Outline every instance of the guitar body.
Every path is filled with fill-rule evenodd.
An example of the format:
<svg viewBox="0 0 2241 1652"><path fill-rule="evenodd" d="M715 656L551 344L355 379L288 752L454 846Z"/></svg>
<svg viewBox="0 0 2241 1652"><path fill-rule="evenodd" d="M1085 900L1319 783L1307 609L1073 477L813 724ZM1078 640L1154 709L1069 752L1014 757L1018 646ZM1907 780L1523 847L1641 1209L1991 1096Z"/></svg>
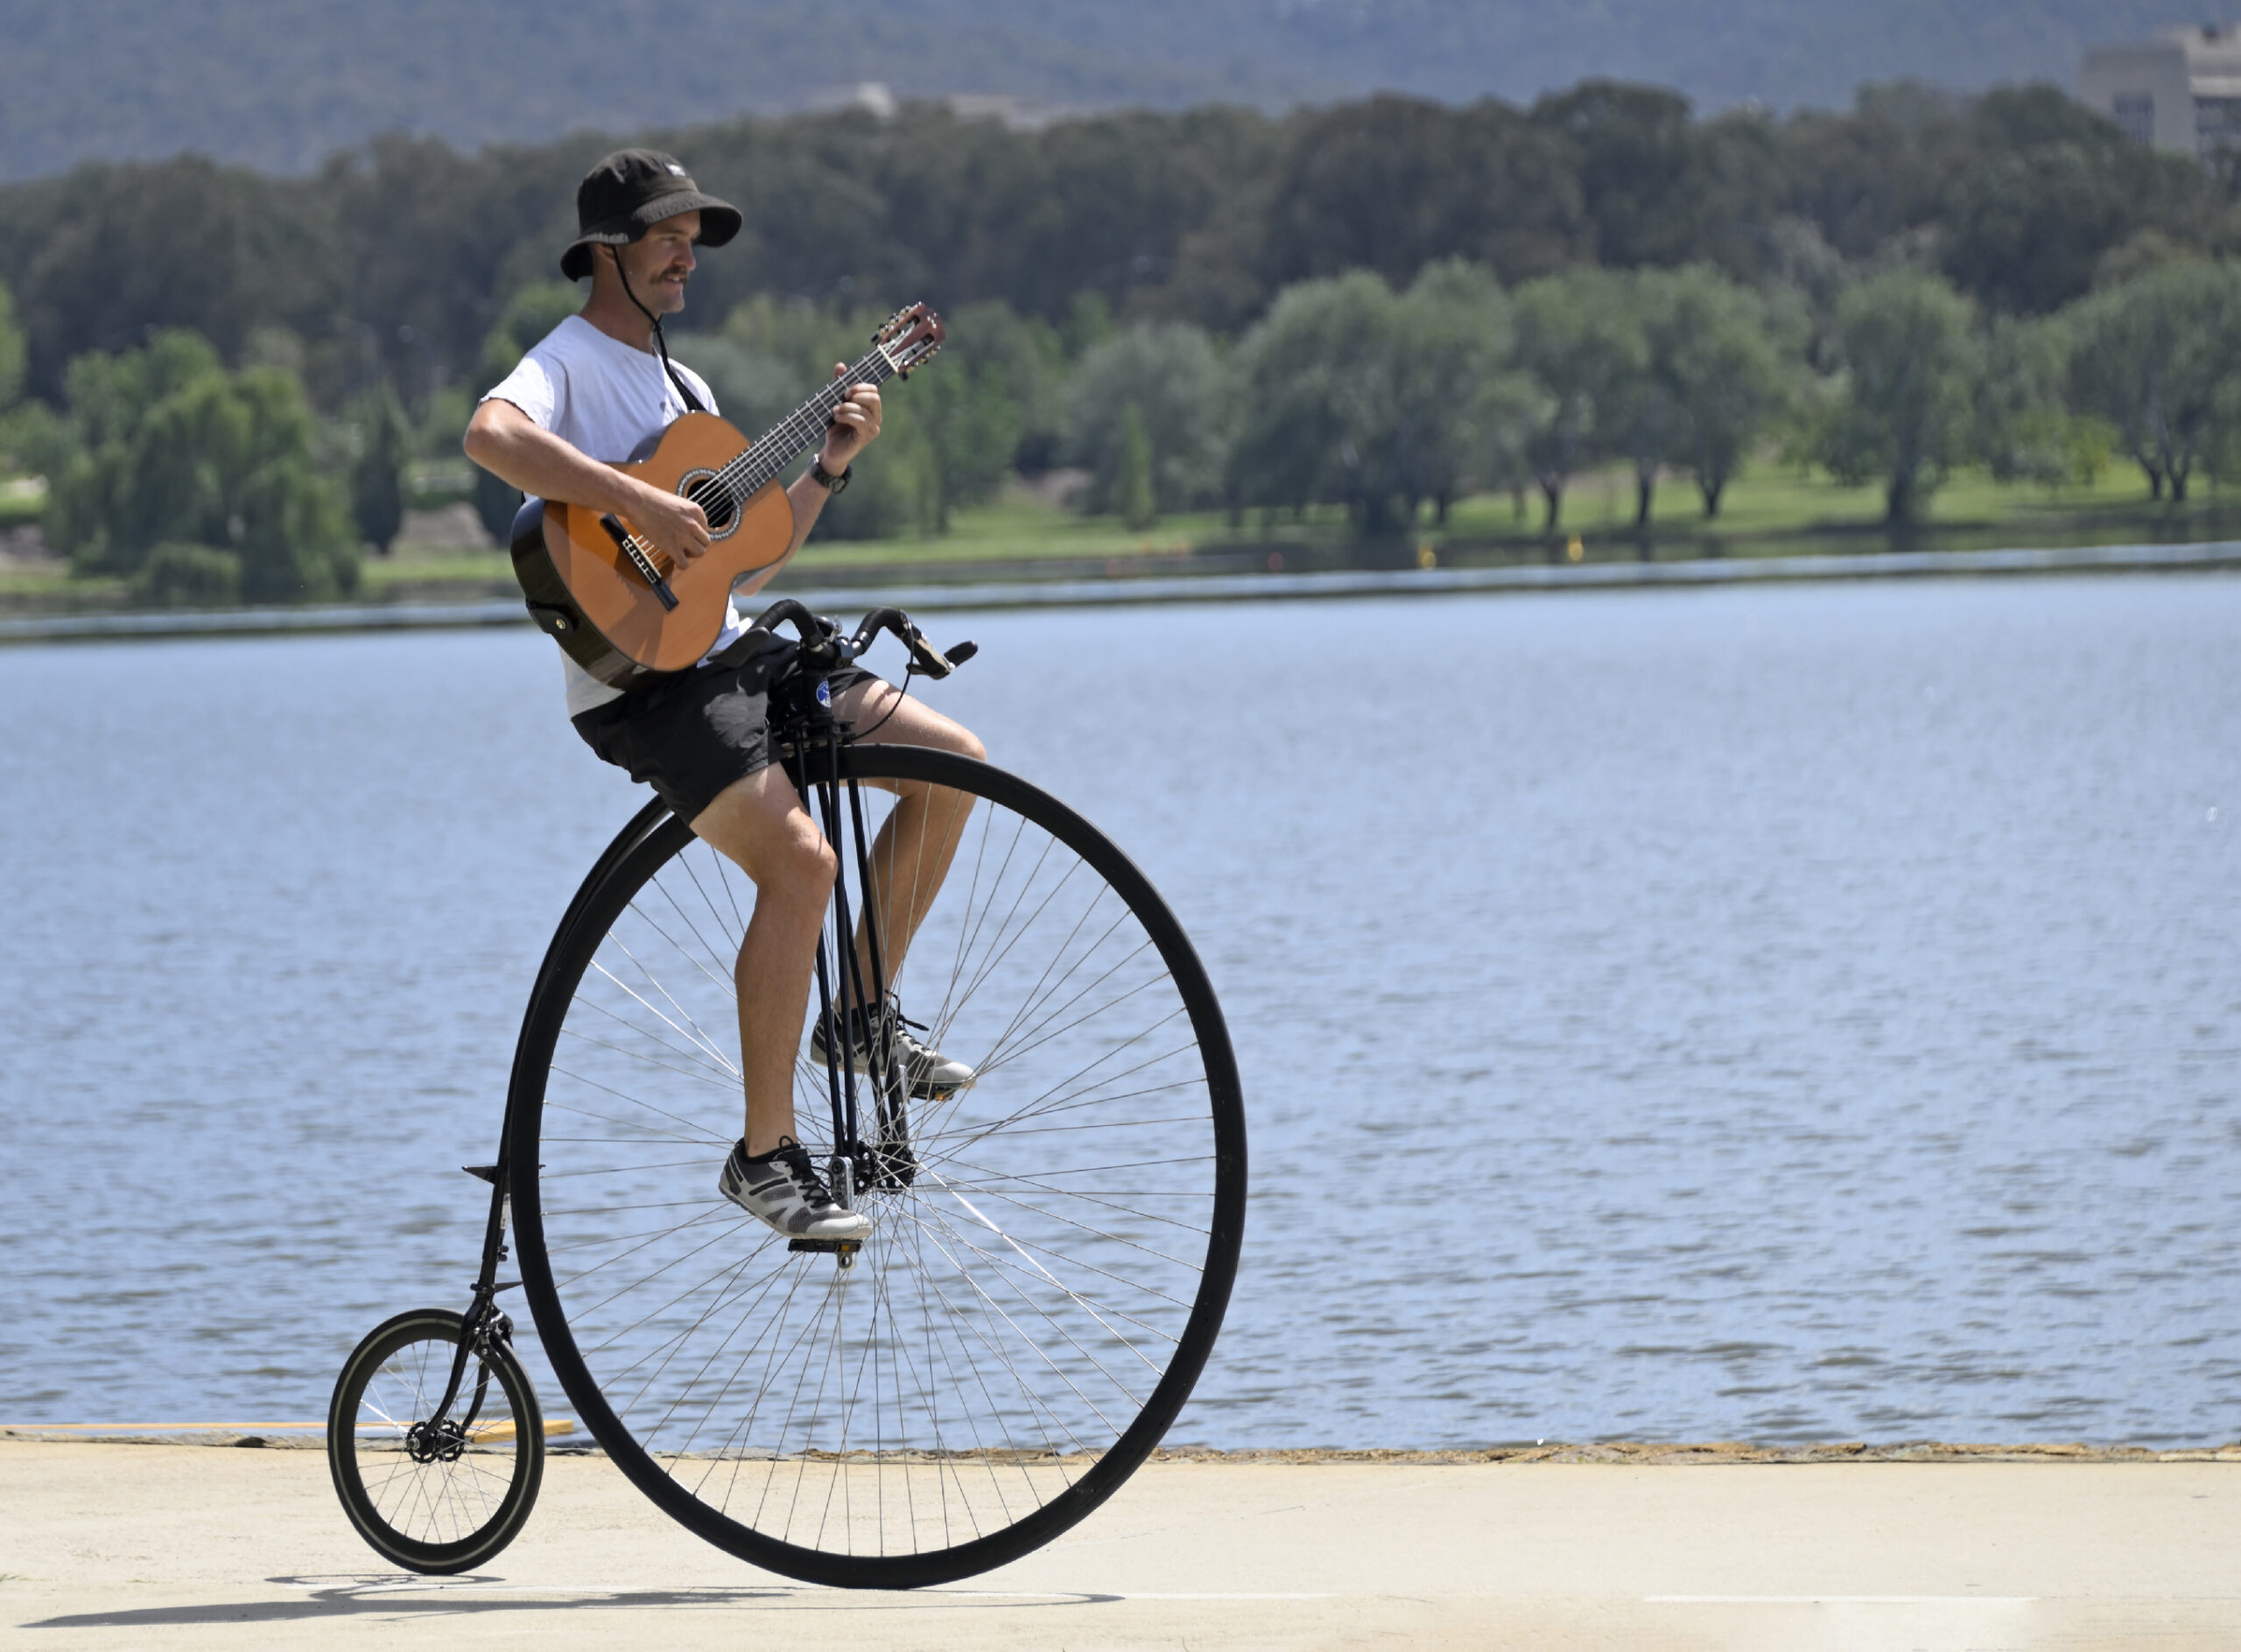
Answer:
<svg viewBox="0 0 2241 1652"><path fill-rule="evenodd" d="M670 608L597 510L558 502L528 501L516 517L510 549L514 568L533 619L585 670L603 684L627 690L644 689L699 662L720 636L734 586L776 566L792 541L796 519L781 483L769 481L734 510L726 493L709 504L705 484L749 448L749 442L734 427L712 414L688 411L667 427L647 453L615 467L653 486L684 495L700 486L714 544L706 554L681 566L650 547L641 551L677 601Z"/></svg>
<svg viewBox="0 0 2241 1652"><path fill-rule="evenodd" d="M530 499L516 517L509 549L530 617L596 680L622 690L647 690L699 663L720 636L734 587L755 589L767 581L793 542L797 520L779 476L786 466L823 441L838 407L856 386L906 376L937 353L945 334L940 317L919 302L898 312L874 334L870 351L751 445L734 426L706 412L685 412L618 470L700 503L712 531L712 550L681 566L643 541L629 522L577 505Z"/></svg>

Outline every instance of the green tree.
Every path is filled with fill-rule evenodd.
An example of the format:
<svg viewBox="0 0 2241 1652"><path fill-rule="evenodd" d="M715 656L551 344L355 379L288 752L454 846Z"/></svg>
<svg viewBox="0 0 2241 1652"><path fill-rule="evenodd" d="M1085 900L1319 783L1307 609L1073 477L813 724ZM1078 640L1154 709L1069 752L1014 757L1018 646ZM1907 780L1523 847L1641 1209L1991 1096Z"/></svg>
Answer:
<svg viewBox="0 0 2241 1652"><path fill-rule="evenodd" d="M1379 276L1362 271L1333 279L1298 283L1279 295L1267 317L1239 345L1244 417L1233 449L1232 475L1240 503L1299 509L1316 503L1344 503L1357 531L1368 538L1388 535L1401 526L1395 507L1402 480L1396 466L1398 413L1394 399L1393 344L1399 329L1396 297Z"/></svg>
<svg viewBox="0 0 2241 1652"><path fill-rule="evenodd" d="M26 342L16 323L13 302L7 287L0 284L0 477L18 474L43 476L60 464L66 452L58 420L46 403L21 397L25 381Z"/></svg>
<svg viewBox="0 0 2241 1652"><path fill-rule="evenodd" d="M1704 256L1707 221L1716 221L1714 180L1704 130L1691 124L1688 99L1665 88L1593 79L1538 100L1530 114L1535 126L1561 135L1569 147L1595 260L1610 267L1674 264ZM1744 207L1744 216L1763 216L1780 182L1779 173L1770 167L1760 182L1762 199Z"/></svg>
<svg viewBox="0 0 2241 1652"><path fill-rule="evenodd" d="M1621 390L1638 382L1645 368L1641 335L1621 279L1609 272L1583 268L1527 284L1514 293L1514 362L1541 392L1531 405L1536 417L1523 442L1524 455L1546 504L1542 531L1553 541L1559 522L1563 496L1570 477L1607 450Z"/></svg>
<svg viewBox="0 0 2241 1652"><path fill-rule="evenodd" d="M900 450L907 453L913 441L920 447L918 528L923 534L946 534L953 510L992 499L1010 475L1021 432L1020 409L1000 363L980 363L961 356L952 360L945 355L914 376L910 386L893 399L908 404L901 410Z"/></svg>
<svg viewBox="0 0 2241 1652"><path fill-rule="evenodd" d="M948 318L945 357L963 361L1011 402L1017 431L1016 450L1007 457L1007 466L1038 473L1058 462L1065 439L1066 391L1071 369L1061 331L1042 318L1022 315L1001 300L966 305Z"/></svg>
<svg viewBox="0 0 2241 1652"><path fill-rule="evenodd" d="M242 493L239 531L235 541L241 561L242 596L252 602L334 598L355 589L358 572L347 508L336 491L299 453L258 466L247 476Z"/></svg>
<svg viewBox="0 0 2241 1652"><path fill-rule="evenodd" d="M1582 202L1577 150L1562 133L1493 99L1459 109L1411 97L1386 95L1315 112L1296 120L1269 186L1259 271L1271 285L1364 269L1375 271L1394 285L1406 285L1429 263L1459 256L1486 264L1510 281L1543 275L1593 254L1593 240Z"/></svg>
<svg viewBox="0 0 2241 1652"><path fill-rule="evenodd" d="M1683 414L1671 377L1659 371L1653 352L1652 333L1669 306L1670 295L1662 271L1646 270L1619 277L1610 288L1611 315L1605 320L1611 358L1604 364L1604 379L1595 396L1595 423L1600 447L1627 460L1634 478L1636 496L1634 526L1640 556L1647 560L1651 554L1648 533L1658 475L1674 455L1683 436Z"/></svg>
<svg viewBox="0 0 2241 1652"><path fill-rule="evenodd" d="M68 369L71 458L53 482L46 523L51 539L85 571L141 575L158 545L198 545L215 554L199 558L200 586L233 584L252 601L333 597L355 588L358 566L345 503L316 463L316 423L298 381L280 369L257 368L228 375L206 341L176 331L119 356L80 358ZM155 590L177 589L179 559L172 554ZM204 577L232 558L232 577Z"/></svg>
<svg viewBox="0 0 2241 1652"><path fill-rule="evenodd" d="M1983 336L1981 364L1972 389L1971 452L2000 482L2029 481L2052 486L2069 479L2076 468L2078 448L2076 422L2065 405L2068 340L2058 320L1995 317Z"/></svg>
<svg viewBox="0 0 2241 1652"><path fill-rule="evenodd" d="M1145 443L1142 482L1149 499L1139 514L1185 510L1219 499L1223 483L1230 404L1226 369L1205 333L1186 323L1134 324L1086 352L1067 390L1064 454L1092 472L1083 504L1092 513L1136 511L1129 472L1132 424Z"/></svg>
<svg viewBox="0 0 2241 1652"><path fill-rule="evenodd" d="M1156 503L1153 482L1154 465L1151 444L1140 407L1131 400L1122 411L1120 458L1111 492L1111 503L1132 531L1142 531L1156 520Z"/></svg>
<svg viewBox="0 0 2241 1652"><path fill-rule="evenodd" d="M359 538L386 556L403 524L408 467L412 447L411 432L393 390L384 383L362 400L360 410L358 450L352 465L349 480L351 515Z"/></svg>
<svg viewBox="0 0 2241 1652"><path fill-rule="evenodd" d="M1961 288L1993 310L2022 314L2048 313L2086 292L2104 256L2145 231L2194 243L2214 233L2223 206L2216 186L2193 158L2167 154L2130 139L2111 123L2053 85L1997 88L1968 105L1959 118L1962 139L1952 146L1937 204L1943 271Z"/></svg>
<svg viewBox="0 0 2241 1652"><path fill-rule="evenodd" d="M1389 362L1397 489L1404 517L1413 521L1420 502L1429 502L1443 524L1454 501L1473 486L1507 486L1515 479L1518 433L1529 390L1507 364L1514 337L1510 301L1490 269L1462 259L1445 259L1426 265L1395 306Z"/></svg>
<svg viewBox="0 0 2241 1652"><path fill-rule="evenodd" d="M24 390L27 355L25 337L16 322L13 298L5 285L0 285L0 413L15 405Z"/></svg>
<svg viewBox="0 0 2241 1652"><path fill-rule="evenodd" d="M1508 341L1509 305L1487 271L1454 260L1428 266L1404 295L1368 272L1295 285L1279 296L1268 318L1238 346L1240 417L1230 469L1239 503L1296 509L1315 503L1345 504L1358 532L1376 538L1407 530L1427 501L1442 511L1470 483L1489 480L1488 454L1503 445L1488 426L1519 416L1501 356Z"/></svg>
<svg viewBox="0 0 2241 1652"><path fill-rule="evenodd" d="M1725 489L1780 409L1791 373L1773 308L1755 293L1706 266L1696 265L1669 273L1646 272L1640 278L1648 299L1642 308L1650 370L1661 385L1676 419L1668 455L1692 473L1708 518L1717 517ZM1647 520L1647 497L1639 519Z"/></svg>
<svg viewBox="0 0 2241 1652"><path fill-rule="evenodd" d="M1953 462L1962 456L1969 431L1970 384L1976 361L1970 302L1933 274L1898 270L1854 287L1839 301L1837 327L1845 374L1838 402L1822 436L1821 456L1839 478L1854 483L1879 479L1885 491L1886 521L1896 527L1912 524Z"/></svg>
<svg viewBox="0 0 2241 1652"><path fill-rule="evenodd" d="M2147 475L2153 496L2183 503L2195 462L2209 442L2241 366L2241 268L2221 262L2168 264L2094 294L2065 313L2072 346L2069 362L2070 397L2076 410L2106 420Z"/></svg>

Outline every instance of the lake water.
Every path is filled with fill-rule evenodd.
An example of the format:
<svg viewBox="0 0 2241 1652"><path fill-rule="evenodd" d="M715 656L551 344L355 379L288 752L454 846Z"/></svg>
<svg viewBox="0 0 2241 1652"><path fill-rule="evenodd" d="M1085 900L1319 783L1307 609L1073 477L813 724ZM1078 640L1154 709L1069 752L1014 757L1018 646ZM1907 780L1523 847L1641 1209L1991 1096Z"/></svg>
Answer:
<svg viewBox="0 0 2241 1652"><path fill-rule="evenodd" d="M982 656L931 699L980 731L995 757L1076 804L1138 857L1198 939L1229 1014L1246 1079L1255 1179L1243 1274L1217 1355L1171 1438L1229 1445L1429 1445L1549 1438L2231 1439L2241 1424L2241 580L2190 576L1570 594L944 616L938 637L975 636ZM464 1304L484 1206L457 1166L490 1155L520 1007L552 924L590 859L639 799L566 728L551 646L528 631L0 650L0 876L10 913L0 962L0 1422L313 1419L357 1335L402 1307Z"/></svg>

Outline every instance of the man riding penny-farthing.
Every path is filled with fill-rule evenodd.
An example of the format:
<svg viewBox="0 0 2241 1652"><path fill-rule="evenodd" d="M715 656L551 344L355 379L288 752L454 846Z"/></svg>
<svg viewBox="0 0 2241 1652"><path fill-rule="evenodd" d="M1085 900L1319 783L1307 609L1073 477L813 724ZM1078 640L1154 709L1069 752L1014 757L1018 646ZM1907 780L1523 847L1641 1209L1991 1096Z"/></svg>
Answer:
<svg viewBox="0 0 2241 1652"><path fill-rule="evenodd" d="M901 1587L967 1575L1022 1553L1087 1515L1149 1453L1185 1400L1220 1325L1242 1234L1246 1155L1238 1079L1218 1005L1191 944L1143 875L1086 820L991 765L974 735L856 663L885 636L902 644L910 680L947 677L971 649L937 650L903 614L878 608L852 632L783 601L748 624L734 602L782 571L881 428L881 384L931 356L942 327L921 305L896 314L863 356L753 444L719 419L706 383L669 359L660 320L682 309L697 247L731 241L741 220L664 154L626 149L587 174L562 271L592 292L477 407L467 452L528 497L513 548L531 615L561 645L570 719L594 751L655 791L584 881L539 970L517 1049L480 1274L468 1310L401 1314L362 1341L338 1381L327 1438L337 1487L357 1529L398 1564L439 1572L482 1564L518 1531L537 1496L546 1428L498 1305L509 1235L544 1353L593 1438L640 1487L689 1528L753 1563L816 1582ZM813 464L789 486L781 471L813 447Z"/></svg>

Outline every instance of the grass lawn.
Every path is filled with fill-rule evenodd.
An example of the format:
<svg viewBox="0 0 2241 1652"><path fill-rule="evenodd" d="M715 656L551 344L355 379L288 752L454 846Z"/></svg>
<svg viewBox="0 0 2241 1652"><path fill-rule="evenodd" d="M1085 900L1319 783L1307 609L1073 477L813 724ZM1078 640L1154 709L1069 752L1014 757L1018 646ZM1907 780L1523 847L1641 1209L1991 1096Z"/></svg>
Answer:
<svg viewBox="0 0 2241 1652"><path fill-rule="evenodd" d="M1343 511L1326 507L1266 522L1257 511L1234 528L1221 512L1180 513L1134 533L1114 517L1085 517L1015 489L994 503L955 512L948 536L869 542L811 542L779 587L801 588L827 581L1119 573L1259 565L1273 551L1294 568L1342 566L1359 556ZM2136 467L2111 464L2095 482L2056 489L1997 483L1982 471L1959 471L1932 496L1926 518L1904 543L1927 548L2049 545L2241 538L2241 488L2226 494L2205 479L2181 509L2151 503ZM1887 549L1879 488L1840 486L1823 473L1761 463L1729 485L1719 518L1706 521L1697 490L1684 476L1661 482L1653 518L1652 553L1663 560L1713 553L1748 556ZM503 552L418 552L362 561L362 596L376 601L511 596L516 587ZM1507 495L1484 495L1458 503L1444 528L1421 524L1413 537L1447 563L1464 565L1542 558L1541 499L1533 494L1521 519ZM1559 536L1579 535L1585 560L1632 560L1641 552L1633 533L1632 473L1620 468L1581 475L1566 492ZM25 610L124 606L130 593L121 580L75 580L55 566L0 566L0 606ZM0 483L0 527L30 502L11 500Z"/></svg>
<svg viewBox="0 0 2241 1652"><path fill-rule="evenodd" d="M1931 545L1992 538L2017 546L2210 537L2241 527L2241 489L2227 496L2209 482L2198 482L2194 497L2180 510L2153 503L2136 467L2111 464L2095 482L2055 488L1997 482L1980 468L1958 471L1934 495L1912 540ZM1879 486L1846 487L1821 472L1762 463L1729 484L1718 519L1703 517L1700 494L1685 476L1661 481L1655 496L1651 531L1661 554L1686 555L1713 542L1742 555L1839 548L1801 543L1817 538L1843 542L1844 548L1881 548L1887 538ZM1578 477L1566 494L1558 531L1582 536L1589 559L1633 556L1634 490L1631 472L1611 469ZM1507 496L1484 496L1459 503L1451 514L1446 538L1540 544L1541 499L1535 493L1521 522Z"/></svg>

